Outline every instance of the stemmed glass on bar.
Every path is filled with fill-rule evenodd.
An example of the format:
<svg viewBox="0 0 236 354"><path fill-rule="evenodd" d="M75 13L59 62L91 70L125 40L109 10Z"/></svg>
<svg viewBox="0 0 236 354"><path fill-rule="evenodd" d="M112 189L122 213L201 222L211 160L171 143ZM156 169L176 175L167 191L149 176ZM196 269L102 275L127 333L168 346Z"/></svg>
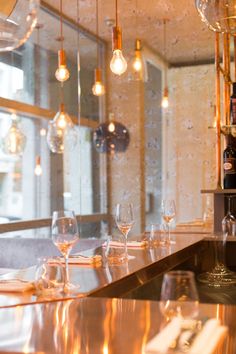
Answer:
<svg viewBox="0 0 236 354"><path fill-rule="evenodd" d="M120 204L117 204L116 209L116 222L117 226L123 235L125 239L125 250L126 256L128 259L127 245L127 241L128 235L130 231L134 224L134 220L133 205L130 203L124 203Z"/></svg>
<svg viewBox="0 0 236 354"><path fill-rule="evenodd" d="M61 211L54 211L52 218L52 240L63 256L65 261L65 265L64 288L64 292L67 293L79 287L70 283L69 280L68 258L73 246L79 241L79 235L77 221L75 215L73 211L67 211L63 210Z"/></svg>
<svg viewBox="0 0 236 354"><path fill-rule="evenodd" d="M168 235L167 243L171 244L170 231L170 225L171 221L175 218L176 214L176 210L175 201L172 199L163 199L162 201L161 208L162 218L165 223L167 227L167 231Z"/></svg>

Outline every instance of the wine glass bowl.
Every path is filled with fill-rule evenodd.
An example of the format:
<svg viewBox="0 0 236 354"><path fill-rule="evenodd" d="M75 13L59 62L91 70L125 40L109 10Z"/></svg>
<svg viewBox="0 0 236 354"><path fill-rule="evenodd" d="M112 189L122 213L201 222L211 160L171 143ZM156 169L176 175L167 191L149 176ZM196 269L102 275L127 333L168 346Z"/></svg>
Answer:
<svg viewBox="0 0 236 354"><path fill-rule="evenodd" d="M116 209L116 223L118 228L125 238L125 248L126 254L128 257L127 250L127 241L128 235L134 224L134 220L133 205L130 203L126 203L122 204L117 204Z"/></svg>
<svg viewBox="0 0 236 354"><path fill-rule="evenodd" d="M52 240L61 253L64 258L65 262L65 273L64 288L64 292L68 292L76 287L69 283L68 259L70 253L73 247L79 240L79 235L77 221L75 215L73 211L54 211L52 218Z"/></svg>
<svg viewBox="0 0 236 354"><path fill-rule="evenodd" d="M194 273L190 271L170 271L164 275L161 291L160 302L160 307L161 311L167 319L171 319L172 317L179 316L183 318L194 318L198 316L199 306L199 299L194 277Z"/></svg>
<svg viewBox="0 0 236 354"><path fill-rule="evenodd" d="M222 221L222 230L223 234L227 234L229 236L235 236L236 228L236 219L232 213L231 208L231 202L232 198L235 198L232 196L227 196L228 202L228 209L226 214Z"/></svg>
<svg viewBox="0 0 236 354"><path fill-rule="evenodd" d="M170 234L170 224L174 219L176 215L176 210L175 201L172 199L163 199L161 205L161 210L162 218L165 223L167 227L168 237L168 243L171 243Z"/></svg>

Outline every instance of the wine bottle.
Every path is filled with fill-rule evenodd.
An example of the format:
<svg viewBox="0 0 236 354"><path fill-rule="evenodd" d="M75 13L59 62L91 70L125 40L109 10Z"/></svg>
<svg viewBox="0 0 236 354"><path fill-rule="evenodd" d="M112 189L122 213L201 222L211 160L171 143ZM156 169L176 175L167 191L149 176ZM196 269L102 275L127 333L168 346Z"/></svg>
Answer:
<svg viewBox="0 0 236 354"><path fill-rule="evenodd" d="M229 134L226 138L227 145L223 153L223 159L224 179L224 189L236 189L236 149L234 146L233 136Z"/></svg>
<svg viewBox="0 0 236 354"><path fill-rule="evenodd" d="M230 98L230 124L232 125L236 125L236 82L233 82L233 90L232 94Z"/></svg>

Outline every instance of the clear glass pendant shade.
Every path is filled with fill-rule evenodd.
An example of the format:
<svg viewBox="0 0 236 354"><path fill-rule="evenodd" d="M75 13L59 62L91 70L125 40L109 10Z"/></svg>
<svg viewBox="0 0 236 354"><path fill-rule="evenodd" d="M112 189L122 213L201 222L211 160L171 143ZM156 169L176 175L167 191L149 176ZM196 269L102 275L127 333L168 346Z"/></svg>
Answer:
<svg viewBox="0 0 236 354"><path fill-rule="evenodd" d="M127 129L124 125L120 123L115 121L110 121L112 122L108 122L100 124L93 134L93 142L96 150L101 153L124 152L127 150L130 140L129 133Z"/></svg>
<svg viewBox="0 0 236 354"><path fill-rule="evenodd" d="M39 0L9 0L5 1L0 1L0 51L9 51L14 49L20 46L25 43L30 36L37 23L37 16L39 8Z"/></svg>
<svg viewBox="0 0 236 354"><path fill-rule="evenodd" d="M224 32L234 34L236 33L236 0L195 0L196 7L199 13L201 18L211 30L224 33Z"/></svg>
<svg viewBox="0 0 236 354"><path fill-rule="evenodd" d="M62 109L55 115L53 120L49 122L47 136L47 142L50 149L53 153L63 153L66 148L69 151L73 150L77 143L77 132L71 119L69 115Z"/></svg>
<svg viewBox="0 0 236 354"><path fill-rule="evenodd" d="M2 144L3 148L3 152L8 155L20 155L23 153L26 143L26 137L19 128L16 120L12 120L12 124L3 140Z"/></svg>

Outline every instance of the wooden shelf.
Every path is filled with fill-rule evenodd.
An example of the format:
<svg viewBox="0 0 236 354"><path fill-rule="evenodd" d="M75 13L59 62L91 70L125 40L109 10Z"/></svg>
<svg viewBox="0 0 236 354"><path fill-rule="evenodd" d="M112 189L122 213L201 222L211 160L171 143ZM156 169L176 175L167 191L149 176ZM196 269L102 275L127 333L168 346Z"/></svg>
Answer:
<svg viewBox="0 0 236 354"><path fill-rule="evenodd" d="M236 194L236 189L216 189L214 190L208 189L204 190L201 190L201 193L206 194L206 193L219 194Z"/></svg>

